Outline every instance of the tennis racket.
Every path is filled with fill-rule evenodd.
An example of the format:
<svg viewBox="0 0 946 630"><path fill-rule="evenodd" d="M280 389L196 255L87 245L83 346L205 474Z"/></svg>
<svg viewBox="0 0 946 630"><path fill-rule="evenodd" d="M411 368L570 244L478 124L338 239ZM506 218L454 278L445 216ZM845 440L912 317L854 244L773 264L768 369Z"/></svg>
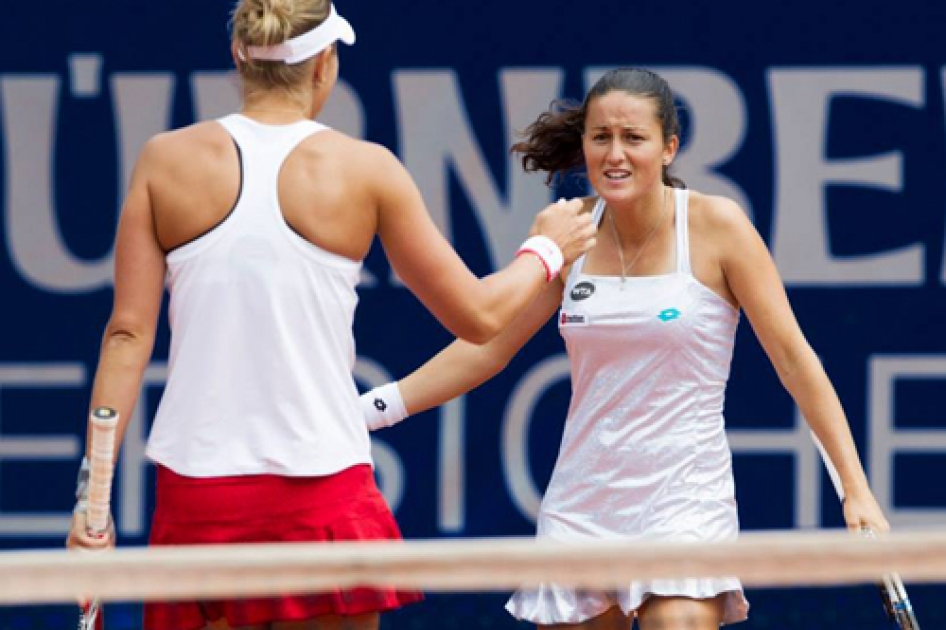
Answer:
<svg viewBox="0 0 946 630"><path fill-rule="evenodd" d="M896 623L901 630L921 630L916 618L904 584L897 573L884 575L878 586L885 611L889 620ZM843 504L845 497L839 475L819 439L812 431L811 436L817 446L839 499ZM867 537L874 538L876 534L869 528L862 528L861 533Z"/></svg>
<svg viewBox="0 0 946 630"><path fill-rule="evenodd" d="M95 537L103 537L108 535L110 508L110 502L115 446L115 435L119 415L114 409L107 407L97 407L90 414L91 433L89 491L89 503L87 515L88 534ZM82 630L104 630L104 617L101 605L96 598L82 605L78 628Z"/></svg>

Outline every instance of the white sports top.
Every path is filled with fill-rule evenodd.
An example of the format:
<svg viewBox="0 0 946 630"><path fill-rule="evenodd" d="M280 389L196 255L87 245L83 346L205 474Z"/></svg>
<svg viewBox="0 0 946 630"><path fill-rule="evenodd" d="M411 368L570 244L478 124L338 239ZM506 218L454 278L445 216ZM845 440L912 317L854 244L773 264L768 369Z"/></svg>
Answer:
<svg viewBox="0 0 946 630"><path fill-rule="evenodd" d="M213 230L167 254L171 343L167 384L148 443L147 456L180 474L202 477L266 473L294 476L327 475L359 463L371 463L370 444L352 375L355 353L352 328L361 263L328 252L303 239L285 221L278 201L278 176L285 159L302 140L327 128L310 120L282 126L265 125L236 114L218 120L237 144L241 162L242 189L231 214Z"/></svg>
<svg viewBox="0 0 946 630"><path fill-rule="evenodd" d="M691 273L688 230L688 190L674 190L676 247L675 270L665 275L621 277L583 274L584 255L575 263L566 281L559 322L571 366L572 397L558 458L538 515L537 536L559 540L590 538L696 541L729 540L739 535L729 446L724 432L723 405L739 314L731 305L696 279ZM735 578L702 579L629 581L627 588L609 592L574 590L551 584L517 592L507 606L514 616L541 624L577 623L601 613L617 602L627 614L637 609L649 594L711 597L726 591L724 622L745 619L747 605ZM601 220L605 204L600 200L592 214L596 225Z"/></svg>
<svg viewBox="0 0 946 630"><path fill-rule="evenodd" d="M667 275L628 277L622 291L620 277L583 275L584 256L578 260L568 278L559 321L570 361L573 393L558 460L542 507L546 517L567 520L576 531L590 535L653 534L656 503L678 494L732 498L730 453L724 431L722 411L738 319L737 310L694 278L690 269L687 221L688 191L675 189L676 269ZM658 525L676 529L687 521L676 518ZM593 218L599 222L605 206L599 202Z"/></svg>

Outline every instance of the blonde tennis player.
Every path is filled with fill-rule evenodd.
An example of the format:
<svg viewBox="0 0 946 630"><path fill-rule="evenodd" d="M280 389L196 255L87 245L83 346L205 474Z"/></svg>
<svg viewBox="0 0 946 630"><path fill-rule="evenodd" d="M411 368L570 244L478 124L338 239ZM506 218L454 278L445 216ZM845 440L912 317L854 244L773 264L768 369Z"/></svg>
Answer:
<svg viewBox="0 0 946 630"><path fill-rule="evenodd" d="M115 407L124 422L130 417L151 353L165 286L169 289L171 338L168 380L147 446L147 454L157 465L156 507L150 535L151 544L397 539L400 532L373 479L370 445L351 372L355 358L352 325L361 263L377 234L397 275L451 332L474 343L486 342L513 322L567 264L593 245L595 229L578 201L558 203L539 213L517 260L486 279L476 279L437 230L406 170L389 151L314 123L339 74L336 42L355 43L354 29L327 0L241 0L233 15L233 53L244 91L241 112L157 136L146 143L135 169L117 233L114 307L104 336L91 404ZM378 627L379 613L419 599L419 594L388 589L357 589L302 596L241 600L147 603L144 626L148 630L194 630L210 626L250 629L370 629ZM74 519L69 545L94 548L108 544L87 535L81 508Z"/></svg>
<svg viewBox="0 0 946 630"><path fill-rule="evenodd" d="M538 536L555 539L608 538L708 541L734 539L739 531L731 465L722 412L740 309L745 312L780 377L838 467L848 497L843 510L849 527L889 528L867 484L841 405L817 358L800 331L771 256L744 212L732 201L687 190L668 171L679 146L679 125L671 89L660 76L641 69L619 69L603 75L579 107L565 104L541 115L514 149L522 154L525 169L561 174L583 165L598 196L586 200L586 209L600 229L597 245L544 292L530 311L490 343L480 346L458 341L398 384L388 384L363 396L363 406L370 428L390 425L404 415L433 407L472 389L497 373L555 312L569 356L573 394L558 458L538 515ZM611 592L577 591L552 584L515 593L507 607L515 617L560 629L624 630L637 621L641 630L706 630L746 619L748 606L737 578L630 581L626 588Z"/></svg>

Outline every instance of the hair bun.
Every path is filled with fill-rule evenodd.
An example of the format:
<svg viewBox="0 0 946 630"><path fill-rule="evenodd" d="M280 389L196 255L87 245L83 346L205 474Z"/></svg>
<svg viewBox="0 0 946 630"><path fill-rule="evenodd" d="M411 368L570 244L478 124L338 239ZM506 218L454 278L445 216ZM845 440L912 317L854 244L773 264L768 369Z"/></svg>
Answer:
<svg viewBox="0 0 946 630"><path fill-rule="evenodd" d="M295 12L294 0L242 0L233 15L233 23L235 32L239 33L243 44L257 46L272 46L285 42L293 36Z"/></svg>

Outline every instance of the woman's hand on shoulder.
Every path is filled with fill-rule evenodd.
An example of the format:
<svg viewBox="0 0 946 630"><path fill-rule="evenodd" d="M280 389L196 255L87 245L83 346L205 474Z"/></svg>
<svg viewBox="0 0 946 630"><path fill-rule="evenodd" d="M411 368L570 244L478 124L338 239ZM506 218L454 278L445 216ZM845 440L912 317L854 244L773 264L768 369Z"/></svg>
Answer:
<svg viewBox="0 0 946 630"><path fill-rule="evenodd" d="M537 214L530 229L530 235L540 235L553 241L558 247L563 259L563 264L569 266L579 257L595 246L597 228L592 222L591 214L586 211L587 202L582 199L563 199L549 205Z"/></svg>
<svg viewBox="0 0 946 630"><path fill-rule="evenodd" d="M598 197L586 197L574 199L582 204L579 211L579 215L586 218L590 229L597 233L597 226L593 225L593 211L598 201ZM570 274L573 266L582 253L588 253L597 243L596 235L584 243L584 251L572 257L566 256L560 275L562 279L567 278Z"/></svg>

